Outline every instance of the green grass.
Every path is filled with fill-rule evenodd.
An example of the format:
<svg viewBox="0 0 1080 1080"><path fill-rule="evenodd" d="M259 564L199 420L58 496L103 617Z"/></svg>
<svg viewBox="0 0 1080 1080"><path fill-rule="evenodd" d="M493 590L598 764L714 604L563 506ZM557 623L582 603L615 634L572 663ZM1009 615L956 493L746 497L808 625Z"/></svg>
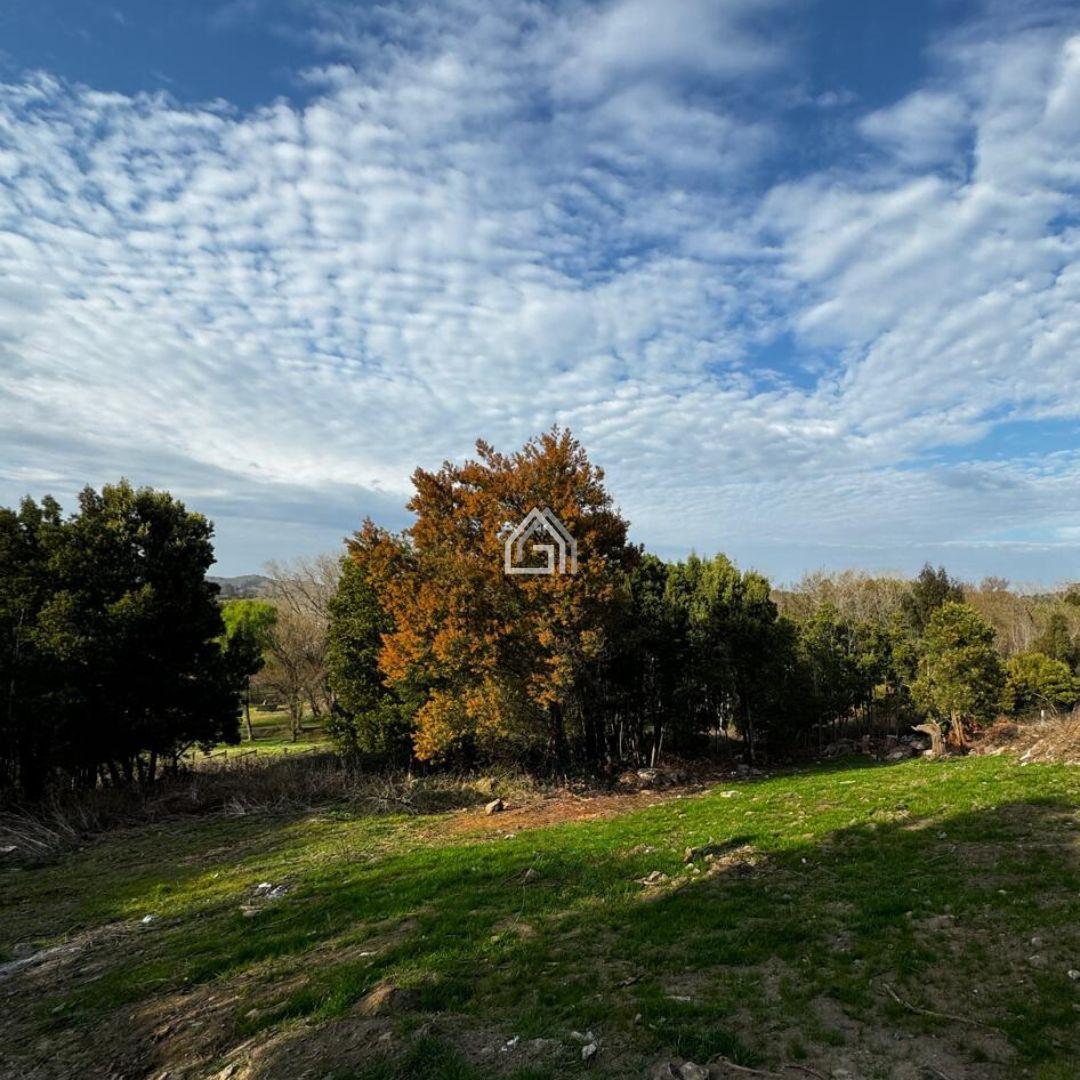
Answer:
<svg viewBox="0 0 1080 1080"><path fill-rule="evenodd" d="M214 747L213 754L220 754L225 751L229 757L257 749L259 757L295 753L314 747L323 748L329 745L323 722L306 716L301 731L296 741L292 737L289 714L283 710L271 710L252 707L251 712L253 740L248 742L244 721L241 719L241 741L239 745L220 744Z"/></svg>
<svg viewBox="0 0 1080 1080"><path fill-rule="evenodd" d="M356 1003L382 979L417 992L418 1011L393 1020L393 1040L338 1076L482 1077L488 1067L452 1033L470 1030L560 1040L570 1048L555 1066L523 1062L521 1076L572 1075L580 1066L570 1029L595 1031L603 1047L590 1072L632 1076L660 1053L702 1060L716 1055L761 1068L868 1050L869 1033L888 1029L900 1039L951 1039L955 1055L1046 1080L1075 1074L1080 987L1066 972L1080 966L1080 870L1077 859L1079 774L1066 766L1018 766L1002 757L880 767L846 764L738 784L734 798L715 791L611 818L502 833L450 834L442 816L368 817L341 810L294 818L215 818L145 826L107 835L45 867L0 870L0 948L87 938L88 978L75 961L69 976L51 978L0 1027L0 1037L57 1039L114 1024L137 1032L156 1001L210 990L226 998L218 1048L274 1033L284 1040L310 1038L311 1023L354 1023ZM751 847L752 858L695 875L682 862L684 848L706 843ZM970 1018L989 1028L944 1021L894 1002L886 984L911 1006ZM261 881L290 886L283 898L260 905L251 894ZM651 891L635 881L655 869L670 875L671 885ZM121 944L108 949L95 942L112 928ZM512 1054L495 1062L506 1075Z"/></svg>

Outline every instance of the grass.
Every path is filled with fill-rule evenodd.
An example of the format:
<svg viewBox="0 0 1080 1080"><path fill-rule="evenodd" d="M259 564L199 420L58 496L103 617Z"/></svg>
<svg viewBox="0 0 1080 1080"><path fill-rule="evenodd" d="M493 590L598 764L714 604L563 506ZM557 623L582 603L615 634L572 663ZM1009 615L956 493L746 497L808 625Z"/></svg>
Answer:
<svg viewBox="0 0 1080 1080"><path fill-rule="evenodd" d="M13 956L16 943L79 945L73 957L26 970L27 992L0 1022L0 1043L18 1054L45 1044L59 1057L89 1053L81 1036L110 1030L162 1070L181 1052L211 1074L245 1039L264 1048L259 1075L299 1075L304 1055L316 1055L321 1077L432 1077L641 1075L662 1054L700 1061L719 1055L745 1066L772 1070L794 1061L821 1070L844 1061L859 1075L890 1076L902 1056L936 1053L939 1072L962 1065L972 1075L1052 1078L1076 1075L1079 984L1067 972L1080 966L1080 870L1077 857L1079 775L1066 766L1018 766L1004 757L880 766L849 763L746 782L609 818L528 829L450 829L451 815L362 816L336 809L294 817L214 817L143 826L106 835L46 866L0 869L0 951ZM412 1008L388 1017L360 1018L356 1005L380 982L413 991ZM155 1023L203 1009L207 1020L186 1036L151 1038ZM601 1052L585 1067L572 1030L596 1034ZM718 844L717 860L684 865L685 847ZM255 889L261 882L288 886L283 897L263 901ZM659 888L638 884L652 870L668 876ZM917 1010L962 1017L971 1024L947 1020Z"/></svg>
<svg viewBox="0 0 1080 1080"><path fill-rule="evenodd" d="M241 741L240 745L219 744L212 749L214 754L227 753L229 757L256 749L259 756L267 755L272 756L294 753L314 747L323 748L328 745L328 739L322 721L307 717L296 741L292 737L289 713L283 710L275 710L252 707L251 712L253 741L248 741L243 720L241 720Z"/></svg>

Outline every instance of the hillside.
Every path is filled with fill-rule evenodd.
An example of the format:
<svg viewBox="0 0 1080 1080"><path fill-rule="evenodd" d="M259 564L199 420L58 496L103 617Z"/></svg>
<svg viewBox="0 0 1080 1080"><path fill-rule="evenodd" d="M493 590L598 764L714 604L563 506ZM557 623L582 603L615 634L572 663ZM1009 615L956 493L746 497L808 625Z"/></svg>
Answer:
<svg viewBox="0 0 1080 1080"><path fill-rule="evenodd" d="M219 594L222 599L245 598L251 598L263 595L271 579L263 575L257 574L248 574L230 577L223 577L208 575L207 580L219 586Z"/></svg>
<svg viewBox="0 0 1080 1080"><path fill-rule="evenodd" d="M110 832L43 865L9 863L0 873L0 1075L39 1079L68 1076L425 1078L685 1076L1060 1078L1076 1076L1080 964L1079 775L1067 767L974 757L897 765L847 764L683 789L590 799L565 795L487 815L479 807L447 813L372 814L367 803L306 812L177 819Z"/></svg>

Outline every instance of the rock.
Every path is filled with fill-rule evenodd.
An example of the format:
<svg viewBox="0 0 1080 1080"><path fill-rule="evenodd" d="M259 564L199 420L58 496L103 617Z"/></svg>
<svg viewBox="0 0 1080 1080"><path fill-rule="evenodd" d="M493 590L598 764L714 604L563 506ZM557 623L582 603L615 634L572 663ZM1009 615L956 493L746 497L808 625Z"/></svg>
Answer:
<svg viewBox="0 0 1080 1080"><path fill-rule="evenodd" d="M1070 980L1076 981L1080 981L1080 970L1072 969L1067 970L1067 975Z"/></svg>
<svg viewBox="0 0 1080 1080"><path fill-rule="evenodd" d="M1040 954L1035 954L1027 958L1027 963L1033 967L1040 968L1044 967L1046 962L1045 957Z"/></svg>
<svg viewBox="0 0 1080 1080"><path fill-rule="evenodd" d="M708 1067L691 1062L678 1059L668 1061L662 1061L653 1065L648 1075L650 1080L709 1080L710 1074Z"/></svg>
<svg viewBox="0 0 1080 1080"><path fill-rule="evenodd" d="M597 1053L599 1048L597 1042L591 1042L581 1047L581 1058L584 1063L592 1059Z"/></svg>
<svg viewBox="0 0 1080 1080"><path fill-rule="evenodd" d="M141 919L141 923L144 925L150 924L155 920L156 916L152 914L148 914Z"/></svg>
<svg viewBox="0 0 1080 1080"><path fill-rule="evenodd" d="M889 762L897 762L905 759L910 756L910 751L904 747L896 747L888 752L884 759Z"/></svg>
<svg viewBox="0 0 1080 1080"><path fill-rule="evenodd" d="M408 1011L415 1008L419 1002L418 991L402 989L390 983L380 983L361 999L357 1005L357 1011L363 1016L382 1016L394 1013Z"/></svg>
<svg viewBox="0 0 1080 1080"><path fill-rule="evenodd" d="M583 1044L590 1043L595 1041L595 1037L591 1031L581 1033L573 1029L570 1033L570 1038L575 1041Z"/></svg>
<svg viewBox="0 0 1080 1080"><path fill-rule="evenodd" d="M539 872L533 867L527 868L522 877L523 884L528 884L533 883L539 880L540 876Z"/></svg>
<svg viewBox="0 0 1080 1080"><path fill-rule="evenodd" d="M282 884L276 886L269 882L261 882L254 890L256 897L263 899L275 899L279 898L287 893L289 886Z"/></svg>
<svg viewBox="0 0 1080 1080"><path fill-rule="evenodd" d="M640 884L648 886L658 886L668 882L668 876L664 873L658 870L654 870L641 879L637 879Z"/></svg>
<svg viewBox="0 0 1080 1080"><path fill-rule="evenodd" d="M490 815L501 812L505 810L505 803L501 798L497 798L486 804L485 809L485 814Z"/></svg>
<svg viewBox="0 0 1080 1080"><path fill-rule="evenodd" d="M643 768L636 771L636 778L646 787L653 787L664 786L664 778L660 771L654 768Z"/></svg>
<svg viewBox="0 0 1080 1080"><path fill-rule="evenodd" d="M709 1080L709 1070L705 1066L699 1065L693 1062L687 1061L681 1065L678 1075L681 1080Z"/></svg>
<svg viewBox="0 0 1080 1080"><path fill-rule="evenodd" d="M719 793L721 798L731 798L736 796L740 793L737 790L732 789L726 790Z"/></svg>

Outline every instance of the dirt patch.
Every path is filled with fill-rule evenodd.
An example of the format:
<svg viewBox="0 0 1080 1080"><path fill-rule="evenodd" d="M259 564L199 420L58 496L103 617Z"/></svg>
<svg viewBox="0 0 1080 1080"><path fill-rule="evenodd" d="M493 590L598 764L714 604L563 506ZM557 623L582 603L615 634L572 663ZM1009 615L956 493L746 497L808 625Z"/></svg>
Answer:
<svg viewBox="0 0 1080 1080"><path fill-rule="evenodd" d="M616 816L707 791L722 779L729 790L733 777L728 773L699 776L659 788L581 794L566 789L516 803L508 799L504 810L494 814L486 814L483 809L466 809L451 815L444 825L445 832L454 835L512 834L519 831L574 821L594 820Z"/></svg>

